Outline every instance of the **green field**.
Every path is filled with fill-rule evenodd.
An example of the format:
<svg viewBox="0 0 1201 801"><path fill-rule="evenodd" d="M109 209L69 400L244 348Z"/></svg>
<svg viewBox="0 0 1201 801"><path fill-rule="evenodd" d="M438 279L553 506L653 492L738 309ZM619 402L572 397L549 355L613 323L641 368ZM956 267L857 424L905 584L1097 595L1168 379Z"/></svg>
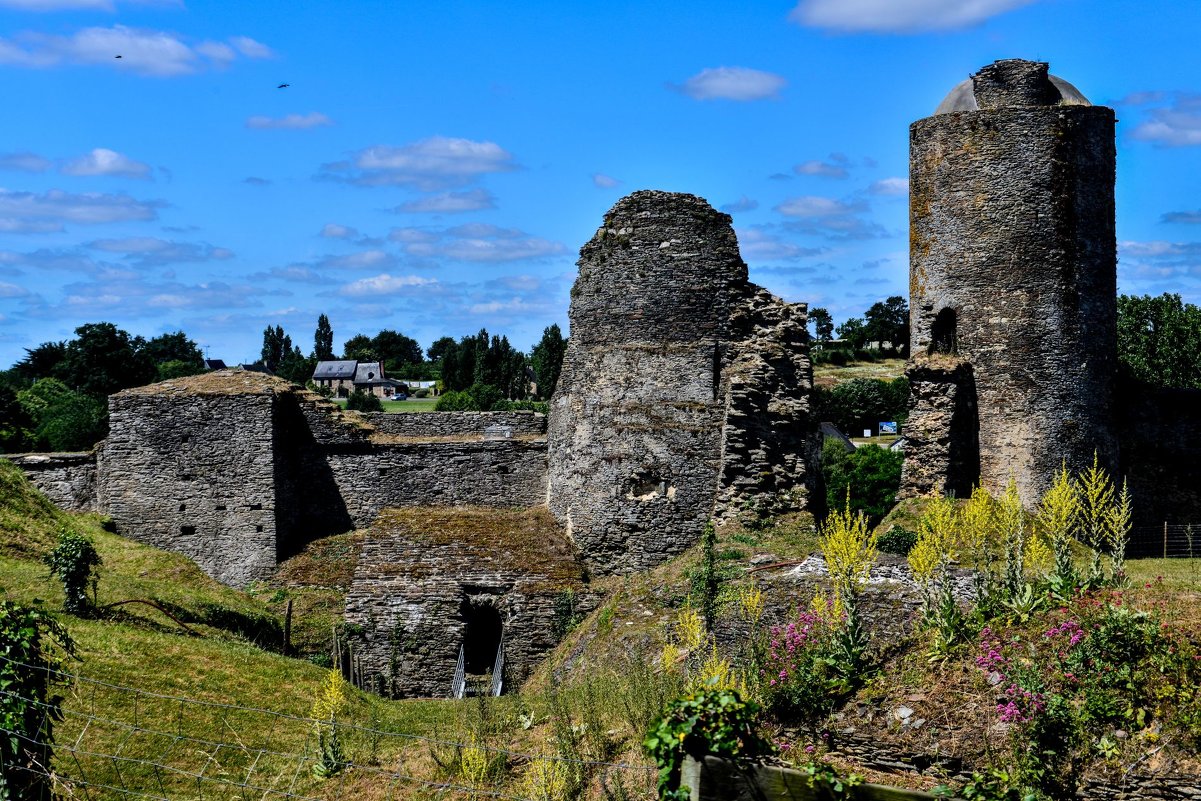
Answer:
<svg viewBox="0 0 1201 801"><path fill-rule="evenodd" d="M404 401L382 401L383 411L387 413L413 413L432 412L437 402L436 398L410 398ZM332 399L343 406L347 405L345 399Z"/></svg>

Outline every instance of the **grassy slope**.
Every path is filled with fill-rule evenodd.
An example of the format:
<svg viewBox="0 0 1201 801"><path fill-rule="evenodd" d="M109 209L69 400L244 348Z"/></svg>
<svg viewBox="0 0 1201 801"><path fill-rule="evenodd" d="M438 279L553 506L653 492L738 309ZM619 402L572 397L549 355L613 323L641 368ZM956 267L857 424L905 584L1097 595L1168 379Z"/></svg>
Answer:
<svg viewBox="0 0 1201 801"><path fill-rule="evenodd" d="M898 359L883 359L877 362L852 362L844 366L829 364L819 364L814 366L814 381L816 385L828 389L842 382L857 378L879 379L889 381L904 375L906 360Z"/></svg>

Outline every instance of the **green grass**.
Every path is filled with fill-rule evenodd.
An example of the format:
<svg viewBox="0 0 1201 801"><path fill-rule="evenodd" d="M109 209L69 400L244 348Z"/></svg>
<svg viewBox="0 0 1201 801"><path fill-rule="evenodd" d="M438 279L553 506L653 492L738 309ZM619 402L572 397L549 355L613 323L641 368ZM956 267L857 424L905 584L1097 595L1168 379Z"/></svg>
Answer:
<svg viewBox="0 0 1201 801"><path fill-rule="evenodd" d="M902 359L894 358L892 359L883 359L877 362L852 362L844 366L829 364L818 364L813 367L815 385L828 389L842 382L857 378L879 379L889 381L904 375L906 362Z"/></svg>
<svg viewBox="0 0 1201 801"><path fill-rule="evenodd" d="M438 398L411 398L404 401L381 400L383 411L387 413L418 413L433 412ZM347 400L334 398L334 402L345 408Z"/></svg>

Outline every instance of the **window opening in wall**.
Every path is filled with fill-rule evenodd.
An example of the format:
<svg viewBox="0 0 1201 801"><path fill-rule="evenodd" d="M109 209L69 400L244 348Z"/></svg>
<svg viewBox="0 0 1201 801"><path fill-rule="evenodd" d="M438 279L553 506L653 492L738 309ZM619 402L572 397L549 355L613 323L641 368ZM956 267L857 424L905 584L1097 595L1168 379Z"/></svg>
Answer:
<svg viewBox="0 0 1201 801"><path fill-rule="evenodd" d="M196 532L196 528L193 526L189 526L185 525L180 527L180 531L181 535L188 536L193 536Z"/></svg>
<svg viewBox="0 0 1201 801"><path fill-rule="evenodd" d="M956 354L958 349L957 334L957 322L955 309L945 308L938 312L932 324L931 333L930 353Z"/></svg>
<svg viewBox="0 0 1201 801"><path fill-rule="evenodd" d="M261 533L263 530L263 526L261 525L256 525L255 530L256 532Z"/></svg>
<svg viewBox="0 0 1201 801"><path fill-rule="evenodd" d="M460 609L460 616L464 623L462 644L463 668L472 694L491 691L491 685L485 686L478 680L503 663L500 655L503 638L503 626L499 610L492 603L465 598Z"/></svg>
<svg viewBox="0 0 1201 801"><path fill-rule="evenodd" d="M181 443L188 443L190 440L190 435L183 435L181 438Z"/></svg>
<svg viewBox="0 0 1201 801"><path fill-rule="evenodd" d="M186 511L186 504L182 503L179 506L179 511L181 512Z"/></svg>
<svg viewBox="0 0 1201 801"><path fill-rule="evenodd" d="M261 510L262 508L262 504L251 504L250 506L250 510Z"/></svg>
<svg viewBox="0 0 1201 801"><path fill-rule="evenodd" d="M226 511L227 508L225 504L219 504L215 507L217 511Z"/></svg>

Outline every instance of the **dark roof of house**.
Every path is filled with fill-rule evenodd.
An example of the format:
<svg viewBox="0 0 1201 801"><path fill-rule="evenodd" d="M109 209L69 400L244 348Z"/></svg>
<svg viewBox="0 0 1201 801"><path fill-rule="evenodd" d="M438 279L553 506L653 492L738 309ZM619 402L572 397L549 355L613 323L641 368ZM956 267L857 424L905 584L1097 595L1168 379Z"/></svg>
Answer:
<svg viewBox="0 0 1201 801"><path fill-rule="evenodd" d="M856 448L852 440L843 433L835 426L829 422L822 422L820 425L820 432L824 439L834 439L841 443L848 452L853 452Z"/></svg>
<svg viewBox="0 0 1201 801"><path fill-rule="evenodd" d="M351 379L355 378L357 360L343 360L341 361L319 361L314 371L313 380L326 380Z"/></svg>
<svg viewBox="0 0 1201 801"><path fill-rule="evenodd" d="M214 370L227 369L227 366L223 360L219 359L205 359L204 362L207 369Z"/></svg>
<svg viewBox="0 0 1201 801"><path fill-rule="evenodd" d="M358 384L381 383L384 378L384 372L381 362L358 362L354 375L354 383Z"/></svg>

